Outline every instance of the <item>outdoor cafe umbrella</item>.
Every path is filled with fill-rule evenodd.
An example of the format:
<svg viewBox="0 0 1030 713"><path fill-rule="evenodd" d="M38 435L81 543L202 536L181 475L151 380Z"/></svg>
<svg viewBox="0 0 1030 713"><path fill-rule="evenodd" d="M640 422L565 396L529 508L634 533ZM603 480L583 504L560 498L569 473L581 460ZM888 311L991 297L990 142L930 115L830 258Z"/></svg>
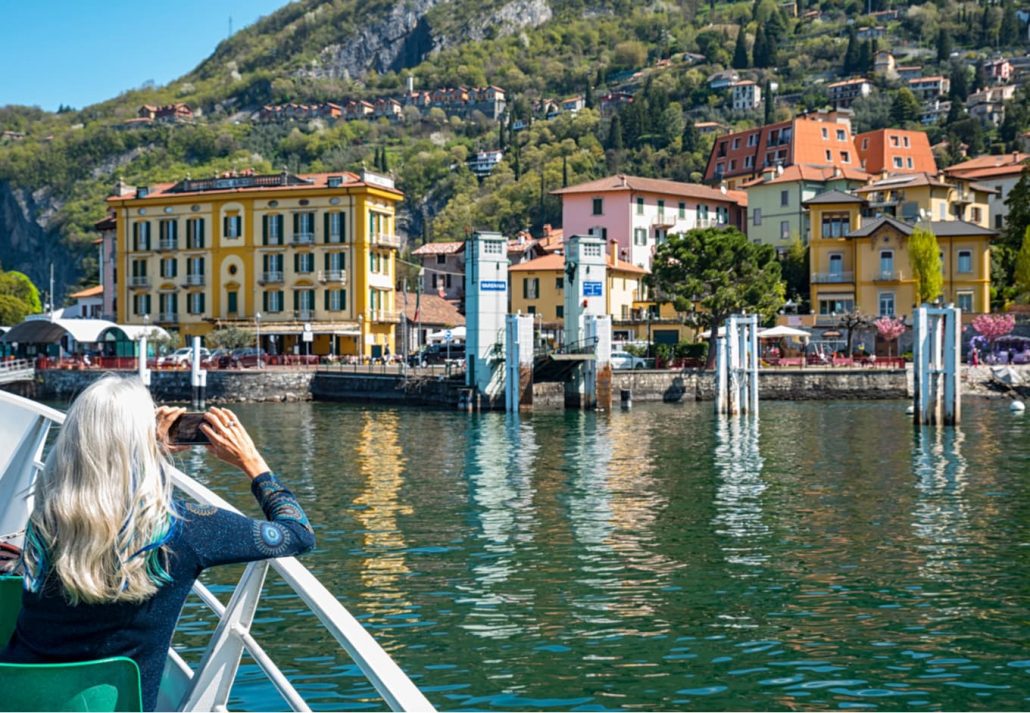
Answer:
<svg viewBox="0 0 1030 713"><path fill-rule="evenodd" d="M811 335L808 331L803 330L781 325L771 328L759 331L757 335L760 340L768 339L795 338L807 342Z"/></svg>

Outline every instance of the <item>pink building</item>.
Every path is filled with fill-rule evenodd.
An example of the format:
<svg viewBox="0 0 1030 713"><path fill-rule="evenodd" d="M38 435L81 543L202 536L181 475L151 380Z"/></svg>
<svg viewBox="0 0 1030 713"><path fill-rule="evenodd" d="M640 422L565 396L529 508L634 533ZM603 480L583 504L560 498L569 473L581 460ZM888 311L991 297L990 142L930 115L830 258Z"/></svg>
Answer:
<svg viewBox="0 0 1030 713"><path fill-rule="evenodd" d="M617 243L620 259L649 270L655 247L669 235L698 227L732 226L746 232L747 197L745 192L665 180L636 177L620 174L554 191L563 201L563 231L565 236L593 234Z"/></svg>
<svg viewBox="0 0 1030 713"><path fill-rule="evenodd" d="M117 312L116 297L117 268L116 241L117 226L114 214L110 213L107 217L95 223L94 227L101 236L93 242L98 246L99 277L100 281L99 290L94 296L101 296L100 312L99 316L105 319L114 320ZM118 195L124 195L124 186L120 182L115 191L122 191Z"/></svg>

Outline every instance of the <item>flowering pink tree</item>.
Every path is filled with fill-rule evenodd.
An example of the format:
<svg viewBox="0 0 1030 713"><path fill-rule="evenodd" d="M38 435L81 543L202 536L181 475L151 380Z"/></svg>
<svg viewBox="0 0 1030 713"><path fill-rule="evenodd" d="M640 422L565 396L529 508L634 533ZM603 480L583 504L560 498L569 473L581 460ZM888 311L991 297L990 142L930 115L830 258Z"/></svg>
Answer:
<svg viewBox="0 0 1030 713"><path fill-rule="evenodd" d="M972 327L989 342L987 343L992 346L997 339L1006 335L1013 331L1015 324L1015 317L1011 314L981 314L972 321Z"/></svg>
<svg viewBox="0 0 1030 713"><path fill-rule="evenodd" d="M892 343L896 340L908 329L902 320L888 316L883 316L872 322L880 337L888 343L888 355L892 357L891 348Z"/></svg>

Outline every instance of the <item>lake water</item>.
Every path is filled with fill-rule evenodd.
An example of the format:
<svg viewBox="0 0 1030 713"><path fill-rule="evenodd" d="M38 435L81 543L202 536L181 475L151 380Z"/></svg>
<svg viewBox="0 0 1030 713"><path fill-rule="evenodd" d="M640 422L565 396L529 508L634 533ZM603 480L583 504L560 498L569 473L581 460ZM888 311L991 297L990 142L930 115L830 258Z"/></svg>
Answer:
<svg viewBox="0 0 1030 713"><path fill-rule="evenodd" d="M759 429L717 421L710 404L650 405L625 413L552 413L527 418L329 404L243 405L236 409L287 484L295 490L316 527L319 548L303 560L375 636L439 709L536 710L684 710L873 708L890 710L1029 709L1030 690L1030 417L1013 417L1002 402L966 401L961 428L915 430L902 402L763 403ZM272 572L255 629L259 638L314 709L382 710L383 702L311 617L297 617L298 601ZM182 459L184 468L250 513L258 512L244 478L194 453ZM230 704L235 708L282 710L282 702L246 656ZM175 642L193 664L199 660L212 620L190 604ZM206 575L224 600L238 568L225 568Z"/></svg>

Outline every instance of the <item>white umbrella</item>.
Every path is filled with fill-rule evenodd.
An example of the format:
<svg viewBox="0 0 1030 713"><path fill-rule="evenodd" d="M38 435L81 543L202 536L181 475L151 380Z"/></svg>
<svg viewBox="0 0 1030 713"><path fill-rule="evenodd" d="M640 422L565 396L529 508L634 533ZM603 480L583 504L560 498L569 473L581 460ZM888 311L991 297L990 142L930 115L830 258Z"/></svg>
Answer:
<svg viewBox="0 0 1030 713"><path fill-rule="evenodd" d="M811 333L803 330L781 325L775 327L759 331L757 335L759 339L776 339L789 337L800 339L806 341L811 337Z"/></svg>
<svg viewBox="0 0 1030 713"><path fill-rule="evenodd" d="M699 333L698 337L702 339L709 339L711 335L711 330L706 330ZM725 326L718 328L717 335L719 337L725 336Z"/></svg>

